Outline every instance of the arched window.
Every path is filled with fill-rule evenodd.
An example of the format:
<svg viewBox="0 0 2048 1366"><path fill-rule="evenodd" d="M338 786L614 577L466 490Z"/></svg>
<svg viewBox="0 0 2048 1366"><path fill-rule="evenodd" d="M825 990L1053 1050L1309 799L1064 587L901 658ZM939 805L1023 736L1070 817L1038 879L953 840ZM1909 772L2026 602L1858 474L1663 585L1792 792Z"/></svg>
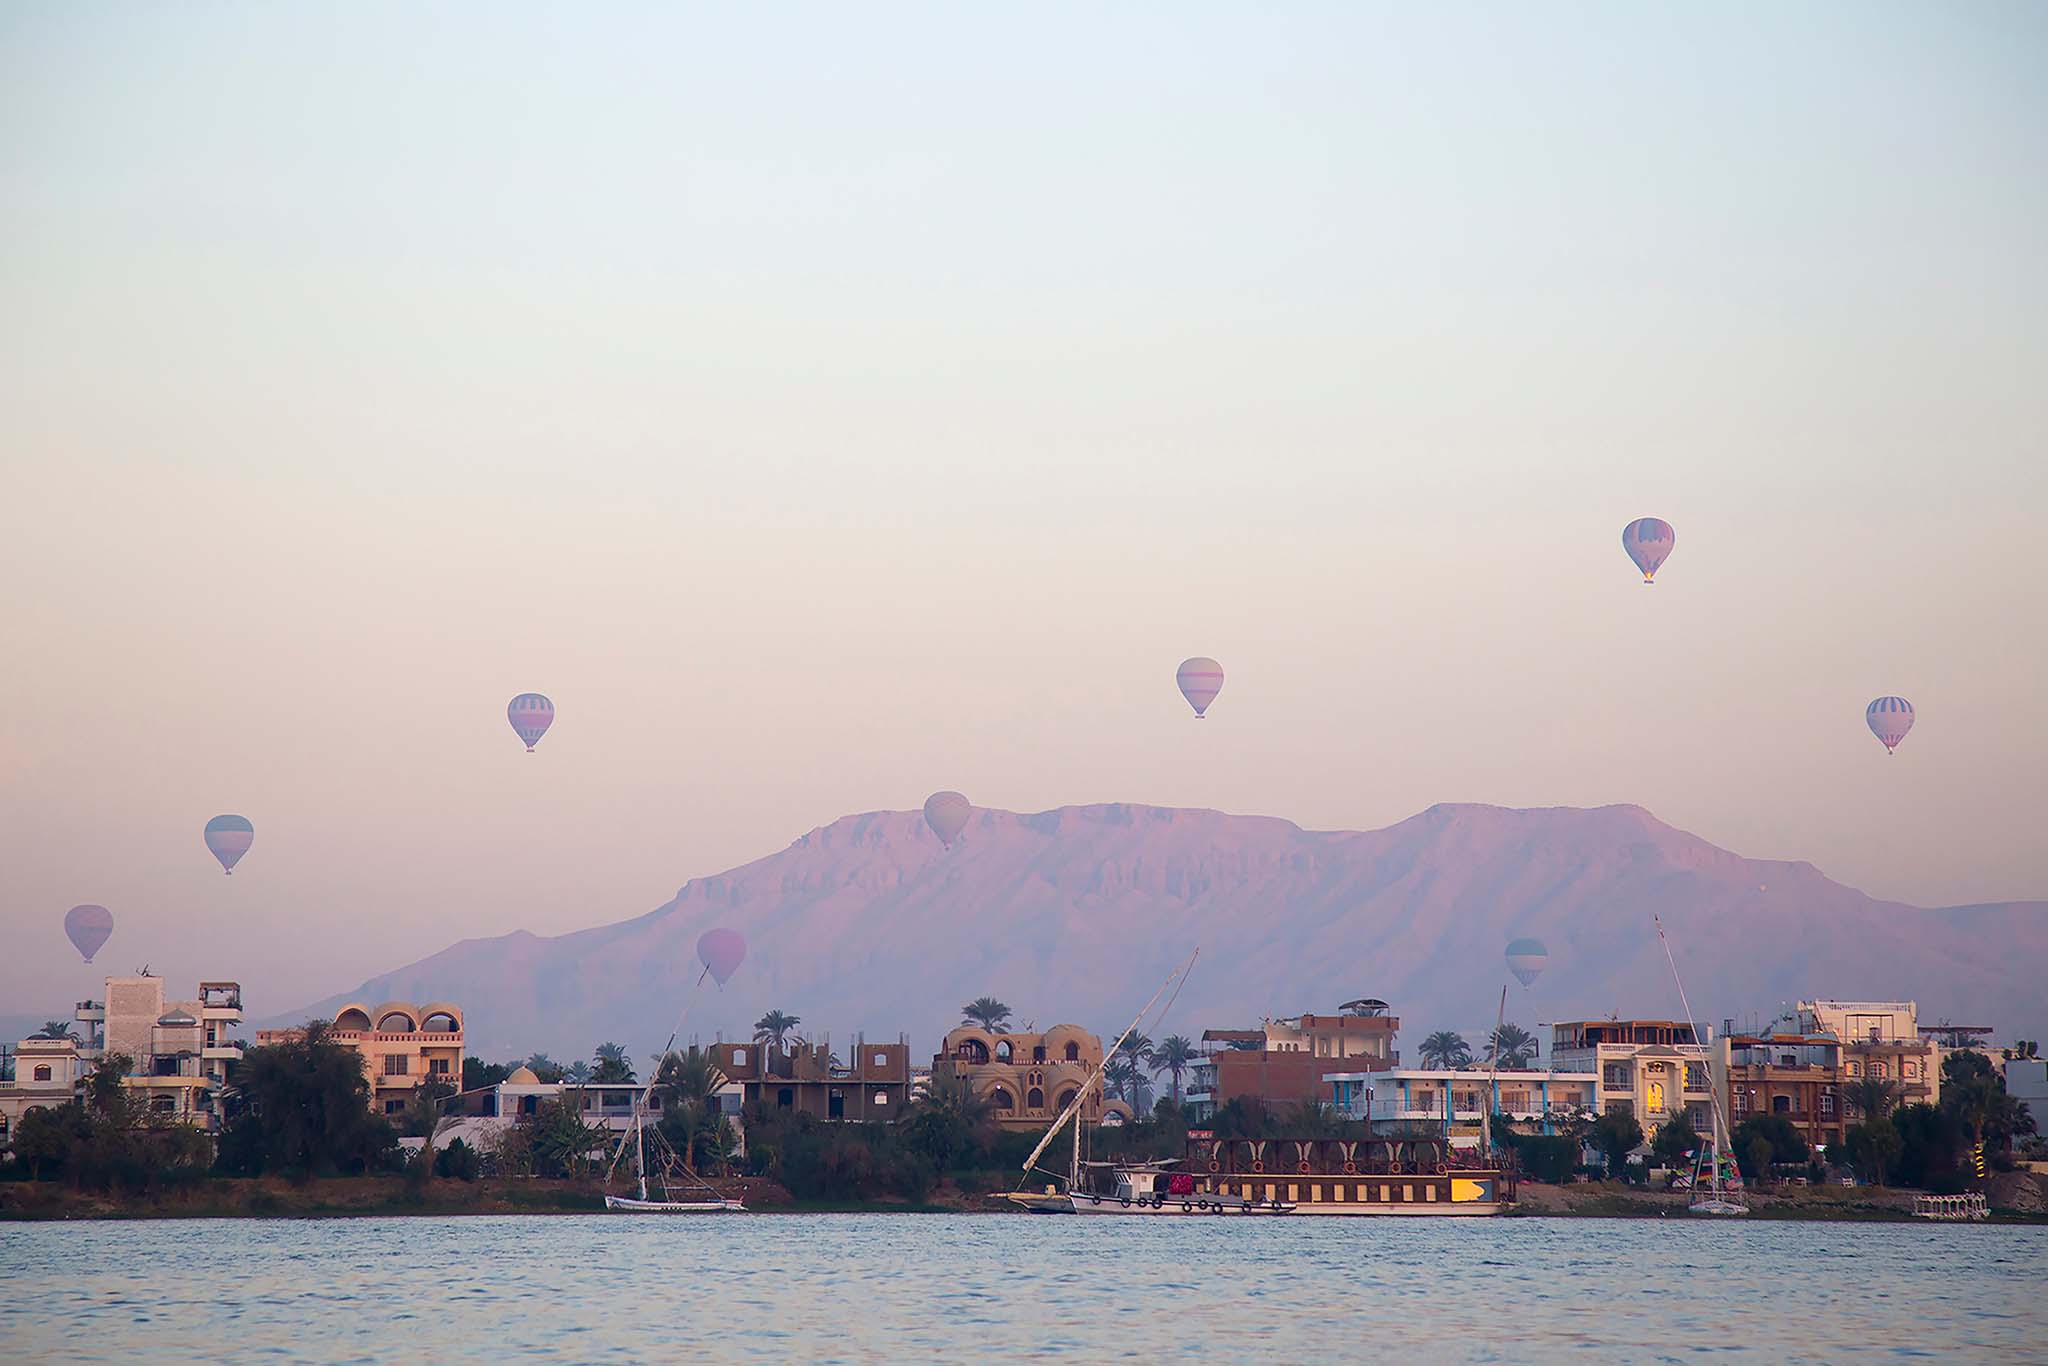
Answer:
<svg viewBox="0 0 2048 1366"><path fill-rule="evenodd" d="M1057 1102L1057 1108L1063 1111L1072 1104L1077 1094L1075 1089L1070 1088L1059 1095Z"/></svg>
<svg viewBox="0 0 2048 1366"><path fill-rule="evenodd" d="M1011 1044L1006 1040L998 1043L995 1050L995 1056L998 1062L1007 1063L1011 1061L1013 1054Z"/></svg>
<svg viewBox="0 0 2048 1366"><path fill-rule="evenodd" d="M37 1065L34 1069L33 1079L38 1082L47 1082L52 1080L52 1069L50 1065Z"/></svg>
<svg viewBox="0 0 2048 1366"><path fill-rule="evenodd" d="M993 1109L999 1112L1007 1112L1015 1110L1015 1101L1012 1095L1004 1088L999 1086L993 1089L990 1094L990 1100Z"/></svg>
<svg viewBox="0 0 2048 1366"><path fill-rule="evenodd" d="M1043 1110L1045 1105L1044 1093L1041 1089L1033 1088L1027 1093L1026 1102L1026 1108L1033 1110Z"/></svg>
<svg viewBox="0 0 2048 1366"><path fill-rule="evenodd" d="M1068 1041L1064 1049L1065 1061L1074 1062L1079 1060L1079 1048L1077 1042Z"/></svg>

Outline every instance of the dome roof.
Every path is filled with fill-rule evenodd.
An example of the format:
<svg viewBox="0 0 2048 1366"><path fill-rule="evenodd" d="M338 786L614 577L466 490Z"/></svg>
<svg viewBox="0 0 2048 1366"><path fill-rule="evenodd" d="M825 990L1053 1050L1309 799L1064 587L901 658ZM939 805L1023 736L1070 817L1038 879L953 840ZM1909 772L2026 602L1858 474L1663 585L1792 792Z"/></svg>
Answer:
<svg viewBox="0 0 2048 1366"><path fill-rule="evenodd" d="M505 1083L513 1085L533 1085L538 1084L539 1080L535 1072L527 1066L521 1065L512 1071L507 1078Z"/></svg>
<svg viewBox="0 0 2048 1366"><path fill-rule="evenodd" d="M157 1024L161 1026L190 1026L198 1023L197 1019L189 1013L181 1009L175 1009L159 1017Z"/></svg>

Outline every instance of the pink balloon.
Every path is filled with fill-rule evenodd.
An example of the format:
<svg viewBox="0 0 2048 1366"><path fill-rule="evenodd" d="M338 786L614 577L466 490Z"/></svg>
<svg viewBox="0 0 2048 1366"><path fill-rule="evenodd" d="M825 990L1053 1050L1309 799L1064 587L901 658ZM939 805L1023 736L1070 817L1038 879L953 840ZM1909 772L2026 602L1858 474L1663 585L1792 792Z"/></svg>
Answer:
<svg viewBox="0 0 2048 1366"><path fill-rule="evenodd" d="M555 718L555 707L546 696L536 693L524 693L515 697L508 706L508 720L530 754L549 728Z"/></svg>
<svg viewBox="0 0 2048 1366"><path fill-rule="evenodd" d="M738 932L725 928L714 928L704 933L697 942L698 955L705 966L721 987L730 979L746 955L746 941Z"/></svg>
<svg viewBox="0 0 2048 1366"><path fill-rule="evenodd" d="M91 904L73 906L66 914L64 924L67 937L81 953L85 962L90 963L96 953L107 941L111 935L114 921L111 913L103 906Z"/></svg>

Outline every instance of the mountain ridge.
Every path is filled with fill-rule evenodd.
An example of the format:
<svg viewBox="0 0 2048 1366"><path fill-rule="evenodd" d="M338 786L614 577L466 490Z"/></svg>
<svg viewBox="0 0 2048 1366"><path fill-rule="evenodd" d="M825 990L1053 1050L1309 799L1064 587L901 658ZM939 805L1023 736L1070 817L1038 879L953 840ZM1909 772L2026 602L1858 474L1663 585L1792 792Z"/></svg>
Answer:
<svg viewBox="0 0 2048 1366"><path fill-rule="evenodd" d="M2048 961L2048 901L1928 909L1871 897L1800 861L1747 859L1666 824L1640 805L1522 808L1443 802L1378 831L1309 830L1283 818L1128 803L1093 803L1026 814L979 807L950 851L912 810L844 815L745 865L685 882L671 900L636 916L547 938L524 930L464 941L278 1019L327 1014L348 1000L450 999L466 1008L470 1051L493 1058L538 1049L575 1057L611 1037L641 1055L659 1045L689 1003L687 1034L738 1037L770 1006L792 1011L820 1035L913 1033L922 1050L957 1019L953 1003L995 993L1025 1019L1115 1028L1197 941L1204 959L1161 1034L1325 1008L1362 993L1389 999L1408 1032L1490 1027L1509 938L1544 938L1552 956L1544 978L1509 998L1522 1022L1677 1011L1651 915L1667 924L1703 1022L1772 1011L1801 995L1920 1000L1925 1020L1988 1010L2005 1033L2037 1029L2048 1009L2026 985ZM724 992L697 988L696 935L721 923L747 935L751 954Z"/></svg>

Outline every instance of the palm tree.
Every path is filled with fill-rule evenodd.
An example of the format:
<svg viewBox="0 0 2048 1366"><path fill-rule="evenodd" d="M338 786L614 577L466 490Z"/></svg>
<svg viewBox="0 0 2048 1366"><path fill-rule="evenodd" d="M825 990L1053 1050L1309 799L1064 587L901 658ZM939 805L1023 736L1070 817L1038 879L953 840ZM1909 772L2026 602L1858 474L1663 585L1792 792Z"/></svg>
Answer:
<svg viewBox="0 0 2048 1366"><path fill-rule="evenodd" d="M973 1024L995 1033L1008 1033L1006 1022L1012 1013L1009 1007L993 997L983 996L962 1007L963 1024Z"/></svg>
<svg viewBox="0 0 2048 1366"><path fill-rule="evenodd" d="M1419 1056L1425 1068L1440 1070L1450 1070L1466 1066L1473 1060L1470 1046L1460 1033L1441 1029L1426 1037L1419 1047Z"/></svg>
<svg viewBox="0 0 2048 1366"><path fill-rule="evenodd" d="M669 1052L657 1067L656 1085L680 1105L705 1106L726 1079L707 1054L693 1049L687 1053Z"/></svg>
<svg viewBox="0 0 2048 1366"><path fill-rule="evenodd" d="M79 1042L74 1028L68 1021L52 1020L44 1023L38 1032L30 1036L37 1039L56 1040L69 1040L75 1044Z"/></svg>
<svg viewBox="0 0 2048 1366"><path fill-rule="evenodd" d="M1485 1056L1488 1061L1494 1061L1497 1053L1499 1066L1510 1069L1528 1068L1535 1061L1538 1050L1537 1039L1527 1031L1511 1023L1504 1023L1490 1037Z"/></svg>
<svg viewBox="0 0 2048 1366"><path fill-rule="evenodd" d="M1116 1060L1108 1064L1103 1073L1104 1084L1109 1094L1116 1096L1130 1104L1134 1113L1138 1112L1137 1092L1140 1075L1138 1069L1119 1055Z"/></svg>
<svg viewBox="0 0 2048 1366"><path fill-rule="evenodd" d="M523 1065L534 1073L538 1080L545 1083L559 1082L563 1075L563 1068L542 1052L537 1052L529 1056Z"/></svg>
<svg viewBox="0 0 2048 1366"><path fill-rule="evenodd" d="M776 1049L787 1052L788 1034L801 1022L800 1017L786 1013L778 1009L771 1009L754 1023L754 1042L772 1044Z"/></svg>
<svg viewBox="0 0 2048 1366"><path fill-rule="evenodd" d="M1902 1090L1897 1084L1885 1078L1865 1076L1847 1083L1842 1089L1843 1097L1850 1109L1864 1119L1878 1119L1888 1113L1898 1101Z"/></svg>
<svg viewBox="0 0 2048 1366"><path fill-rule="evenodd" d="M591 1066L580 1059L559 1070L559 1080L564 1083L579 1087L589 1084L594 1078Z"/></svg>
<svg viewBox="0 0 2048 1366"><path fill-rule="evenodd" d="M595 1065L590 1074L591 1082L605 1084L628 1083L635 1081L634 1071L628 1054L622 1045L608 1041L599 1045L594 1051L593 1058Z"/></svg>
<svg viewBox="0 0 2048 1366"><path fill-rule="evenodd" d="M1171 1035L1160 1041L1152 1051L1151 1067L1155 1071L1164 1070L1169 1072L1171 1080L1171 1095L1175 1105L1180 1105L1182 1097L1181 1082L1183 1073L1188 1070L1199 1057L1195 1043L1183 1036Z"/></svg>

